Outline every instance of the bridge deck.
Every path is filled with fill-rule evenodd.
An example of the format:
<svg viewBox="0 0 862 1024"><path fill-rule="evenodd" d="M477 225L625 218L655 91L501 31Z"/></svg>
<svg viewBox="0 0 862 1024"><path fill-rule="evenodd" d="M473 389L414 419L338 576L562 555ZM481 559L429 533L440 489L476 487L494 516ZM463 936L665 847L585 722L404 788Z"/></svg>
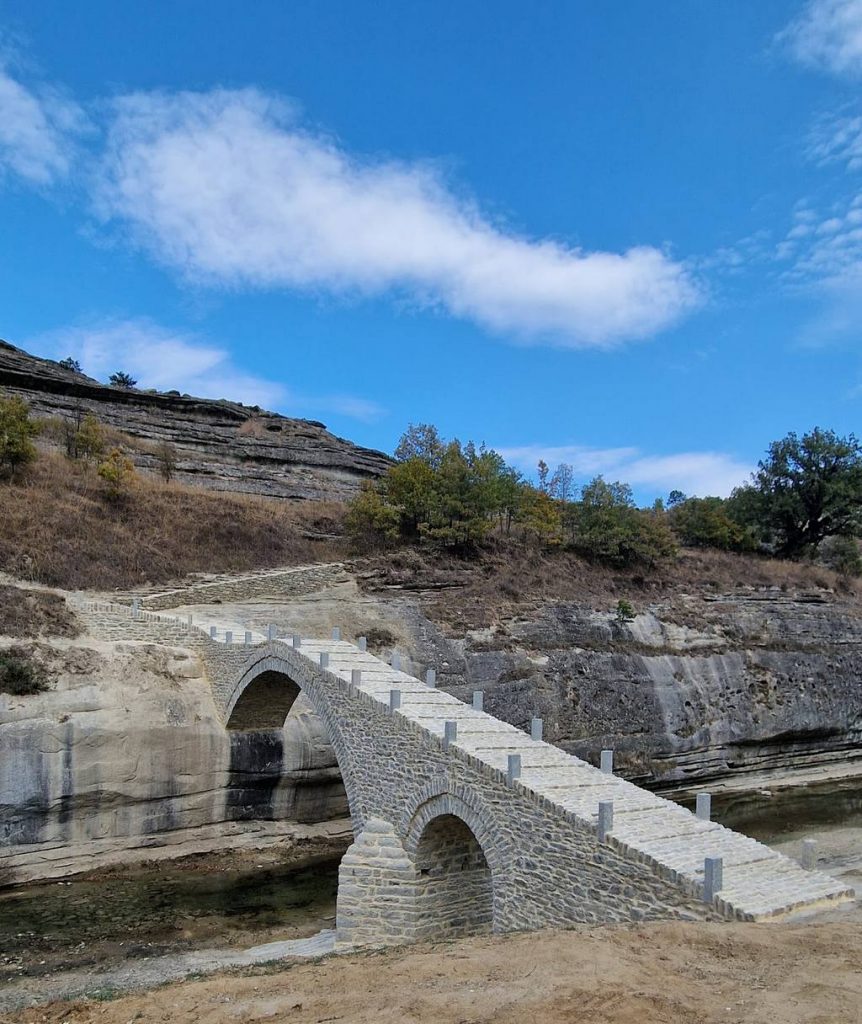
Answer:
<svg viewBox="0 0 862 1024"><path fill-rule="evenodd" d="M597 827L599 801L614 801L614 822L608 841L621 851L652 867L658 874L698 892L704 881L704 858L723 858L723 885L716 903L725 913L744 919L761 919L852 898L854 891L822 872L808 870L757 841L709 821L703 821L684 808L599 769L543 741L536 741L520 730L466 704L446 692L432 689L408 673L395 669L347 641L303 640L299 652L317 664L321 653L329 654L328 670L349 682L354 668L362 671L359 690L388 708L390 689L401 690L401 705L396 712L436 737L443 737L445 721L457 721L457 737L450 746L505 773L510 753L521 756L521 775L516 784L527 789L587 827Z"/></svg>

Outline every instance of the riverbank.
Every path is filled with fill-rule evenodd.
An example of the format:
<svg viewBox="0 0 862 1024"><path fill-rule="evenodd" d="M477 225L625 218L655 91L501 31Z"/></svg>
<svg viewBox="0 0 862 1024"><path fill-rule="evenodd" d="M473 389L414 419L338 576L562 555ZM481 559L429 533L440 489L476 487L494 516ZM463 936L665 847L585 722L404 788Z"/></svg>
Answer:
<svg viewBox="0 0 862 1024"><path fill-rule="evenodd" d="M7 1014L6 1024L120 1024L170 1021L174 1024L233 1024L237 1021L289 1020L293 1024L467 1024L521 1024L525 1019L557 1024L586 1020L598 1024L856 1024L862 999L862 920L834 915L826 922L769 925L661 923L626 927L588 928L461 940L456 942L329 957L319 961L246 968L113 999L109 990L93 1001L63 1002Z"/></svg>

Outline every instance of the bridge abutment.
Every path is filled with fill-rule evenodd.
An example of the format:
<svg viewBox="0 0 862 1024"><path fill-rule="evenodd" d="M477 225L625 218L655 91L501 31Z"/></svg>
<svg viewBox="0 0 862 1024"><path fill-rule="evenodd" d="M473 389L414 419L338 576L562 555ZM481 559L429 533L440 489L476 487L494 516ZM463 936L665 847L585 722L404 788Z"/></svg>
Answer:
<svg viewBox="0 0 862 1024"><path fill-rule="evenodd" d="M417 919L416 890L418 874L414 862L408 855L392 824L381 818L370 818L362 831L344 855L339 870L336 928L337 942L345 944L387 944L413 941L416 936Z"/></svg>

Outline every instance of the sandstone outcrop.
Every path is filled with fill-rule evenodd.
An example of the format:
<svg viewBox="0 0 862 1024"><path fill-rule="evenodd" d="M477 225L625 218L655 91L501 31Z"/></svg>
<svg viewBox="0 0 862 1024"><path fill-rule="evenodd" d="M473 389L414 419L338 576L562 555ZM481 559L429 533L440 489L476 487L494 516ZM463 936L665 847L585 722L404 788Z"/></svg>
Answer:
<svg viewBox="0 0 862 1024"><path fill-rule="evenodd" d="M164 442L171 444L177 452L176 480L214 490L292 498L342 500L355 494L363 480L376 478L385 472L391 461L384 453L357 446L328 432L321 422L290 418L230 401L197 398L175 392L154 392L110 387L0 341L0 392L23 396L37 416L56 417L71 421L90 411L103 423L125 433L140 443L132 458L140 468L158 471L155 447Z"/></svg>
<svg viewBox="0 0 862 1024"><path fill-rule="evenodd" d="M0 694L0 883L58 876L113 863L286 841L315 834L315 823L336 823L348 813L341 778L322 725L299 700L283 729L258 734L227 733L216 713L208 681L194 652L143 643L111 644L85 639L74 641L55 638L30 644L55 681L49 692L21 697Z"/></svg>

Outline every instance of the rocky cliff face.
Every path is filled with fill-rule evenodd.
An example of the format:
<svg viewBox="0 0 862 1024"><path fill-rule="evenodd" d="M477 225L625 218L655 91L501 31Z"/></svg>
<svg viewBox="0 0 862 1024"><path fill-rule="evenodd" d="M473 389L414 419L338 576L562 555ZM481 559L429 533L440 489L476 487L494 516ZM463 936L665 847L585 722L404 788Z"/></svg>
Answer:
<svg viewBox="0 0 862 1024"><path fill-rule="evenodd" d="M337 824L348 812L335 758L320 721L298 700L283 729L254 734L228 733L218 719L201 665L191 652L147 644L108 644L88 639L54 639L27 644L56 680L47 693L18 697L0 693L0 884L60 876L91 868L167 854L174 856L229 848L255 847L314 836L349 834L349 824Z"/></svg>
<svg viewBox="0 0 862 1024"><path fill-rule="evenodd" d="M380 476L391 462L385 454L355 445L328 432L323 424L308 420L296 419L227 401L196 398L176 392L160 393L109 387L0 341L0 392L23 396L37 416L53 416L72 421L90 410L102 422L141 442L133 457L141 468L157 470L157 461L153 449L162 441L173 445L178 454L177 480L215 490L269 495L276 497L342 500L355 494L363 480Z"/></svg>
<svg viewBox="0 0 862 1024"><path fill-rule="evenodd" d="M619 624L612 615L569 604L549 604L527 618L501 622L493 629L469 633L462 641L427 627L421 616L409 615L416 661L443 666L441 684L467 700L472 689L484 689L486 710L525 729L534 713L545 720L545 738L579 756L597 762L601 748L615 748L618 768L630 779L652 786L677 786L688 781L704 782L740 773L785 770L862 757L862 623L856 606L832 595L786 594L777 589L765 592L750 591L711 597L689 597L689 618L657 604L630 623Z"/></svg>

